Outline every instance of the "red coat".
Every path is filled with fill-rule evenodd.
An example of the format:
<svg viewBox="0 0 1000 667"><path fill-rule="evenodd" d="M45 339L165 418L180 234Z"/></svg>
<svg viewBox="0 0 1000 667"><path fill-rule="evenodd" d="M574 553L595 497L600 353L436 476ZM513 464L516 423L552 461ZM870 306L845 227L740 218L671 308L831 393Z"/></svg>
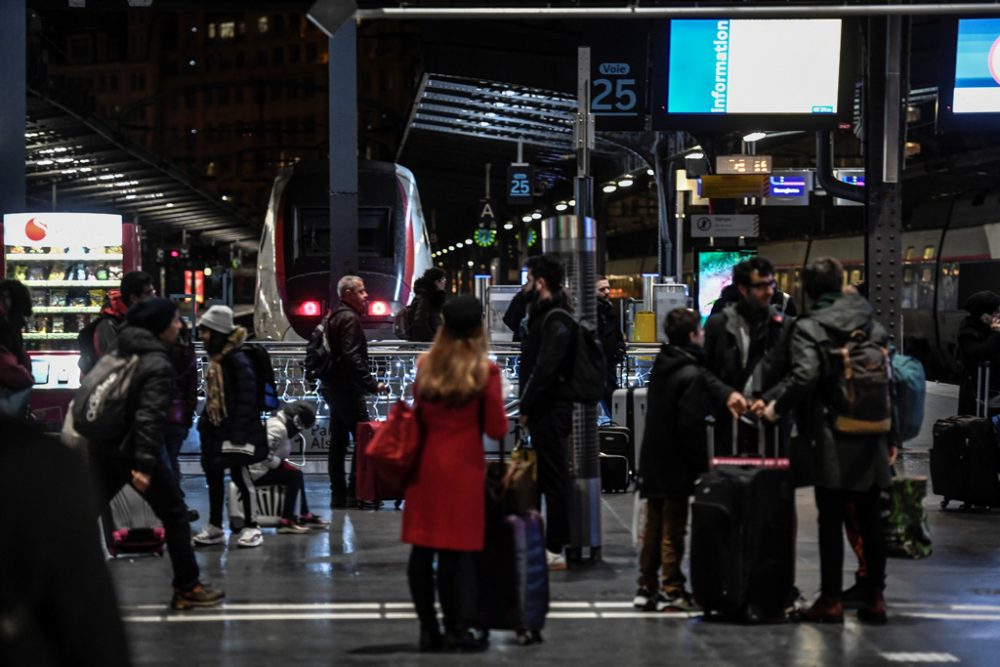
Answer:
<svg viewBox="0 0 1000 667"><path fill-rule="evenodd" d="M427 401L420 402L418 409L423 431L423 447L416 471L406 491L402 528L402 541L427 548L471 551L483 550L485 525L485 458L482 441L482 431L492 438L501 438L509 429L501 391L500 370L491 363L488 379L481 395L458 407Z"/></svg>

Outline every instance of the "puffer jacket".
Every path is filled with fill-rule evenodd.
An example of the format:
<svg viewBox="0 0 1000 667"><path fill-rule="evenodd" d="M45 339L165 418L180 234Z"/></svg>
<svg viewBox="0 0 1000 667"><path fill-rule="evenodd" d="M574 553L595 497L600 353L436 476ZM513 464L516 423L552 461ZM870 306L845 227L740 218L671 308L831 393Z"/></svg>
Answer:
<svg viewBox="0 0 1000 667"><path fill-rule="evenodd" d="M255 463L250 466L250 472L252 479L257 480L271 470L278 468L284 459L291 454L291 440L296 431L289 423L292 419L283 409L266 421L266 434L269 452L267 457L261 461Z"/></svg>
<svg viewBox="0 0 1000 667"><path fill-rule="evenodd" d="M675 345L663 345L655 361L648 388L648 408L639 464L639 489L643 498L679 498L693 494L695 480L708 469L707 432L705 420L706 380L700 369L699 356L703 356L701 349Z"/></svg>
<svg viewBox="0 0 1000 667"><path fill-rule="evenodd" d="M327 323L326 332L330 349L334 360L331 366L330 381L324 380L324 385L335 392L362 393L375 393L378 388L378 383L370 372L367 347L367 340L358 312L342 302L332 313Z"/></svg>
<svg viewBox="0 0 1000 667"><path fill-rule="evenodd" d="M175 387L167 417L168 423L190 428L197 405L197 386L198 382L196 356L193 346L187 340L179 341L170 349L171 359L176 375Z"/></svg>
<svg viewBox="0 0 1000 667"><path fill-rule="evenodd" d="M606 360L607 375L612 378L615 374L617 364L624 360L626 353L626 347L623 333L618 318L610 301L605 301L597 299L597 333L602 345Z"/></svg>
<svg viewBox="0 0 1000 667"><path fill-rule="evenodd" d="M227 440L234 444L253 444L257 450L263 451L266 441L265 429L257 409L257 384L252 362L241 347L236 347L222 357L223 380L226 415L218 426L213 424L207 413L207 403L198 421L198 428L201 440L203 462L210 464L218 463L222 444Z"/></svg>
<svg viewBox="0 0 1000 667"><path fill-rule="evenodd" d="M131 390L131 408L128 414L132 415L131 434L124 448L115 443L101 443L105 446L91 446L89 451L116 458L129 458L134 469L147 474L160 464L162 457L164 425L174 386L174 372L166 345L149 331L138 327L126 326L118 333L116 354L124 357L138 354L140 359Z"/></svg>
<svg viewBox="0 0 1000 667"><path fill-rule="evenodd" d="M520 413L526 416L538 415L546 412L559 402L567 403L572 401L570 390L565 381L571 374L574 352L572 315L566 316L557 313L547 319L545 315L555 308L569 309L568 301L562 292L551 299L535 303L531 310L526 334L521 343L520 390Z"/></svg>
<svg viewBox="0 0 1000 667"><path fill-rule="evenodd" d="M775 413L785 415L794 410L799 434L791 446L814 446L816 455L816 487L865 492L876 486L886 489L891 481L888 460L888 445L895 435L844 435L832 429L832 411L828 406L830 400L824 389L829 378L824 375L828 366L825 358L832 346L846 340L852 332L865 327L871 322L870 339L880 345L888 346L888 336L884 328L873 317L873 309L865 298L857 294L829 294L822 296L808 314L796 320L791 339L791 370L784 380L763 395L766 401L776 400Z"/></svg>
<svg viewBox="0 0 1000 667"><path fill-rule="evenodd" d="M409 331L409 341L432 342L437 331L443 323L443 308L445 301L445 292L437 288L433 281L421 277L414 284L415 297L411 305L414 311L413 318Z"/></svg>
<svg viewBox="0 0 1000 667"><path fill-rule="evenodd" d="M979 317L969 316L960 323L958 334L958 346L961 359L961 377L959 387L958 415L976 415L978 371L980 363L991 362L990 387L992 394L1000 390L1000 334L991 330L989 326L980 321Z"/></svg>

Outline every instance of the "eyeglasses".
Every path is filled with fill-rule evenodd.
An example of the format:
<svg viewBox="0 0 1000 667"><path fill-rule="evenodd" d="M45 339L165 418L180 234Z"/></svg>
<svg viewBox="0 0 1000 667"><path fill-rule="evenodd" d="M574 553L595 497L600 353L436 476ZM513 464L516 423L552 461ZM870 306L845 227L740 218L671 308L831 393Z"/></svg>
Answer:
<svg viewBox="0 0 1000 667"><path fill-rule="evenodd" d="M776 288L776 283L773 279L768 281L763 281L750 284L750 287L756 289L764 289L769 288L773 289Z"/></svg>

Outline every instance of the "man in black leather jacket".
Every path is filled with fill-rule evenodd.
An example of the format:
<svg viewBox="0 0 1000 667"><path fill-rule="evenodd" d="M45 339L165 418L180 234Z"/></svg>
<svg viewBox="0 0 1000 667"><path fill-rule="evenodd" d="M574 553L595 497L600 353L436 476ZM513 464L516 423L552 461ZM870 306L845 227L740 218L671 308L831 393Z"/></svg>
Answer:
<svg viewBox="0 0 1000 667"><path fill-rule="evenodd" d="M597 332L605 355L606 371L606 378L603 396L601 402L607 414L611 415L611 403L614 390L618 387L617 366L625 359L626 351L624 336L619 320L610 301L610 284L606 276L599 276L596 282L597 312Z"/></svg>
<svg viewBox="0 0 1000 667"><path fill-rule="evenodd" d="M321 392L331 411L330 423L331 439L328 457L328 473L330 477L333 508L345 508L354 504L348 494L354 489L354 472L352 463L349 489L344 473L344 464L348 448L358 423L369 420L366 399L367 394L386 391L384 383L378 382L369 370L367 339L360 320L367 301L367 293L362 279L348 274L340 279L337 286L340 303L329 317L325 330L332 360L328 377L322 379Z"/></svg>
<svg viewBox="0 0 1000 667"><path fill-rule="evenodd" d="M219 605L223 597L222 591L203 586L199 580L199 570L193 551L187 509L175 481L165 465L163 455L166 415L173 393L174 372L168 350L175 341L182 326L176 304L168 300L154 298L133 306L128 312L127 325L118 334L116 354L122 356L139 355L139 365L132 382L129 414L132 420L126 442L90 442L88 450L93 473L98 487L98 500L101 506L106 505L125 483L130 483L142 494L164 526L168 551L173 571L174 598L171 605L176 609Z"/></svg>
<svg viewBox="0 0 1000 667"><path fill-rule="evenodd" d="M565 381L571 374L573 338L575 323L563 288L564 268L554 256L544 255L531 269L532 294L534 299L530 306L527 331L521 345L521 388L520 409L522 425L527 427L538 457L538 480L540 492L545 495L547 511L546 524L546 545L550 569L566 569L566 562L562 552L569 539L569 511L570 483L568 471L568 439L571 431L573 404Z"/></svg>

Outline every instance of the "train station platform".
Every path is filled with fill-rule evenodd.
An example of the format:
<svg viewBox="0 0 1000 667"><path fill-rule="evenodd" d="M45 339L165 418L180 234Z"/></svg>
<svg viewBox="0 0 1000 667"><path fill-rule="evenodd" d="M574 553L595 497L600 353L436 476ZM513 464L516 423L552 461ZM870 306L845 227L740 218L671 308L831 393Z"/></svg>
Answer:
<svg viewBox="0 0 1000 667"><path fill-rule="evenodd" d="M279 535L267 528L262 548L238 549L232 536L228 546L201 548L197 553L205 578L225 589L227 597L223 607L189 612L168 611L170 569L168 559L153 556L109 560L136 665L269 665L416 664L547 664L866 665L955 663L974 665L994 664L996 639L1000 634L1000 515L942 511L935 496L925 499L934 545L934 555L919 561L890 559L888 566L888 626L863 626L849 613L844 626L801 625L788 622L750 626L703 620L698 614L640 612L631 607L638 564L630 533L632 494L605 494L602 500L603 560L551 574L551 609L542 644L520 647L511 633L493 632L490 648L483 654L422 654L417 651L418 630L405 577L409 547L399 542L401 511L335 511L330 529L303 535ZM924 432L902 452L899 471L906 476L927 474L933 420L954 413L956 387L929 383ZM801 489L796 500L799 519L796 584L809 599L819 586L816 516L811 489ZM183 483L190 504L207 517L208 504L204 478L190 475ZM329 506L326 477L312 474L307 479L310 504L317 509ZM845 556L844 585L852 584L853 555Z"/></svg>

